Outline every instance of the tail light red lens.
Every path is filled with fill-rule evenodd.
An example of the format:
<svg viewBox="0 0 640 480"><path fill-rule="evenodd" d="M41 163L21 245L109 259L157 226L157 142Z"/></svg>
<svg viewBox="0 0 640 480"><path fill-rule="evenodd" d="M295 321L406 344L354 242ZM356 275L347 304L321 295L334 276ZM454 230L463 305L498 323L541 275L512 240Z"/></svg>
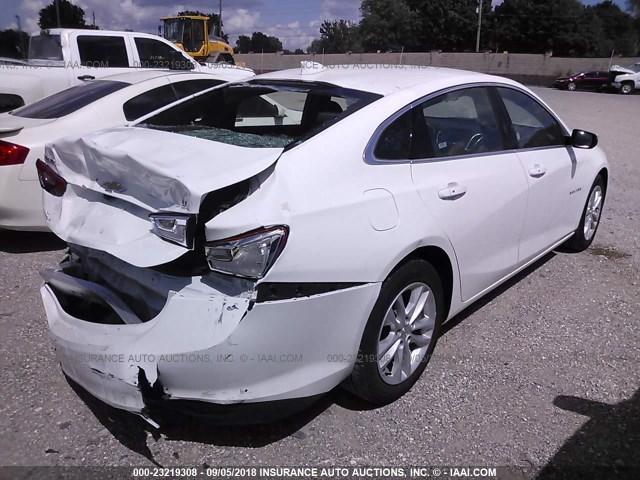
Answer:
<svg viewBox="0 0 640 480"><path fill-rule="evenodd" d="M66 180L62 177L42 160L38 159L36 165L39 181L42 188L53 196L60 197L66 192L67 184Z"/></svg>
<svg viewBox="0 0 640 480"><path fill-rule="evenodd" d="M0 166L17 165L24 164L29 152L29 148L22 146L3 141L0 141Z"/></svg>

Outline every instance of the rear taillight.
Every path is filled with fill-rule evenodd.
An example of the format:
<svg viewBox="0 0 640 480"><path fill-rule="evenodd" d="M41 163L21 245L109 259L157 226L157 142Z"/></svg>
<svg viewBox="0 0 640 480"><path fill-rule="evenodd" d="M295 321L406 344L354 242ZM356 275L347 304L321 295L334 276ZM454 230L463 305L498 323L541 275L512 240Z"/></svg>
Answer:
<svg viewBox="0 0 640 480"><path fill-rule="evenodd" d="M23 146L17 145L4 141L0 141L0 166L19 165L24 163L29 153L29 149Z"/></svg>
<svg viewBox="0 0 640 480"><path fill-rule="evenodd" d="M289 233L289 226L276 226L256 230L234 237L223 240L208 242L205 247L205 252L210 269L214 271L247 278L260 279L264 277L284 249Z"/></svg>
<svg viewBox="0 0 640 480"><path fill-rule="evenodd" d="M40 159L36 160L36 165L39 181L42 188L53 196L59 197L63 196L66 190L67 184L66 180L62 177L48 165Z"/></svg>

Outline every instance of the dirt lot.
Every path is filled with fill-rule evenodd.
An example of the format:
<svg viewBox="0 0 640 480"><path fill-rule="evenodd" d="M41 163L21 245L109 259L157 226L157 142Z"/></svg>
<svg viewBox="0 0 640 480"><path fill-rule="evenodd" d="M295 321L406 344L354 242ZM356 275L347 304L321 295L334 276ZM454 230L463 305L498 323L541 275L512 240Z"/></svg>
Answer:
<svg viewBox="0 0 640 480"><path fill-rule="evenodd" d="M50 236L0 233L0 386L0 465L9 465L299 465L505 465L531 467L535 473L551 464L640 466L640 278L640 133L638 129L640 97L537 90L570 125L597 132L612 164L611 185L601 227L593 248L582 254L553 253L449 324L424 376L406 397L387 407L371 411L340 391L333 392L311 409L284 422L262 427L221 428L209 422L180 419L173 428L154 433L142 420L107 407L80 391L76 392L64 378L56 362L38 292L38 269L54 264L63 257L63 246Z"/></svg>

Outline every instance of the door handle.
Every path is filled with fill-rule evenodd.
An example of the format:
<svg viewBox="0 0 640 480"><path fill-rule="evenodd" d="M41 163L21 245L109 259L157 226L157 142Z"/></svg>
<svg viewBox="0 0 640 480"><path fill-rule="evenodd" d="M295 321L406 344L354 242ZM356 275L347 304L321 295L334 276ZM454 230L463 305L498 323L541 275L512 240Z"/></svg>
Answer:
<svg viewBox="0 0 640 480"><path fill-rule="evenodd" d="M78 80L84 81L89 80L95 80L95 77L91 75L84 75L80 76L77 76Z"/></svg>
<svg viewBox="0 0 640 480"><path fill-rule="evenodd" d="M545 175L547 171L546 168L538 164L536 164L529 170L529 174L530 176L535 178L539 178Z"/></svg>
<svg viewBox="0 0 640 480"><path fill-rule="evenodd" d="M441 190L439 190L438 195L440 199L445 200L456 200L462 197L466 194L467 190L465 186L458 184L454 182L453 183L449 183L447 187Z"/></svg>

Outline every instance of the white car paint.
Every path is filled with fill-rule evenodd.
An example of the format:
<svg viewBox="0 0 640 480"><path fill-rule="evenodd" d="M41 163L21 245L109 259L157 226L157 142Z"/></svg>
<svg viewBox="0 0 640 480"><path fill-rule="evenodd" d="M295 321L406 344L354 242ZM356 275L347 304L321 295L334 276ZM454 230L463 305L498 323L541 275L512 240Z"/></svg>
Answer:
<svg viewBox="0 0 640 480"><path fill-rule="evenodd" d="M226 64L200 64L180 50L173 43L155 35L137 32L77 29L55 29L44 30L32 36L31 41L43 35L60 36L60 59L48 58L30 58L27 63L12 62L2 65L2 75L0 75L0 94L18 95L26 105L72 86L81 84L86 79L97 79L122 73L148 70L170 72L165 59L151 65L143 60L136 44L136 39L143 39L154 43L168 51L178 52L184 59L185 65L190 65L195 72L222 76L230 80L240 80L254 74L253 70ZM78 37L108 37L122 39L126 49L127 66L109 66L107 61L86 60L82 57L78 43ZM30 57L35 52L30 51Z"/></svg>
<svg viewBox="0 0 640 480"><path fill-rule="evenodd" d="M380 132L401 112L445 91L475 86L512 88L547 106L524 86L504 78L447 69L367 66L342 67L278 72L257 77L254 82L316 82L382 96L296 146L281 150L240 147L132 126L54 143L47 152L49 165L70 183L62 197L45 194L45 207L53 232L72 243L78 260L93 262L86 270L92 292L105 285L118 296L131 292L135 301L153 306L154 313L144 321L107 326L77 319L64 309L51 283L41 287L49 325L64 372L106 403L140 414L144 407L143 384L158 381L169 398L198 400L219 404L253 403L311 396L329 391L350 375L367 321L385 279L403 260L424 246L443 253L452 265L446 319L450 319L477 299L569 238L578 227L589 190L596 176L609 166L601 149L581 150L564 146L456 156L431 160L377 160L374 155ZM249 195L201 223L207 242L214 242L265 227L287 225L290 231L286 246L264 277L253 281L212 272L180 277L157 268L182 258L188 250L150 233L148 215L160 212L197 212L204 192L222 192L221 187L233 185L244 175L251 185ZM153 362L125 361L115 366L104 360L77 360L77 353L127 354L154 353ZM261 289L280 288L284 285L298 286L302 293L269 300ZM202 355L215 360L167 361L162 354ZM56 271L60 283L74 282L73 268L63 264ZM117 179L99 167L107 162L123 170ZM127 190L107 192L100 182L113 182ZM307 295L304 289L317 284L333 286ZM143 300L142 291L151 292L158 300ZM194 158L202 161L196 179ZM146 184L126 172L151 180Z"/></svg>
<svg viewBox="0 0 640 480"><path fill-rule="evenodd" d="M107 77L103 80L122 82L130 85L96 100L74 112L60 118L46 119L27 118L19 116L22 109L0 115L0 140L29 148L29 153L23 165L0 165L0 228L23 230L34 230L49 231L42 210L42 191L39 185L35 164L37 159L44 159L44 145L66 135L82 135L95 131L124 125L136 119L127 120L122 106L128 101L157 88L187 81L211 80L212 85L216 82L224 82L237 79L237 75L226 76L226 70L221 70L218 76L208 74L189 72L172 72L145 71L141 70ZM170 104L177 100L168 97L165 103ZM245 78L252 76L247 73Z"/></svg>
<svg viewBox="0 0 640 480"><path fill-rule="evenodd" d="M610 73L615 76L614 80L610 85L621 91L623 84L627 84L632 88L626 93L630 93L636 89L640 89L640 63L636 63L631 65L627 68L617 65L610 67Z"/></svg>

